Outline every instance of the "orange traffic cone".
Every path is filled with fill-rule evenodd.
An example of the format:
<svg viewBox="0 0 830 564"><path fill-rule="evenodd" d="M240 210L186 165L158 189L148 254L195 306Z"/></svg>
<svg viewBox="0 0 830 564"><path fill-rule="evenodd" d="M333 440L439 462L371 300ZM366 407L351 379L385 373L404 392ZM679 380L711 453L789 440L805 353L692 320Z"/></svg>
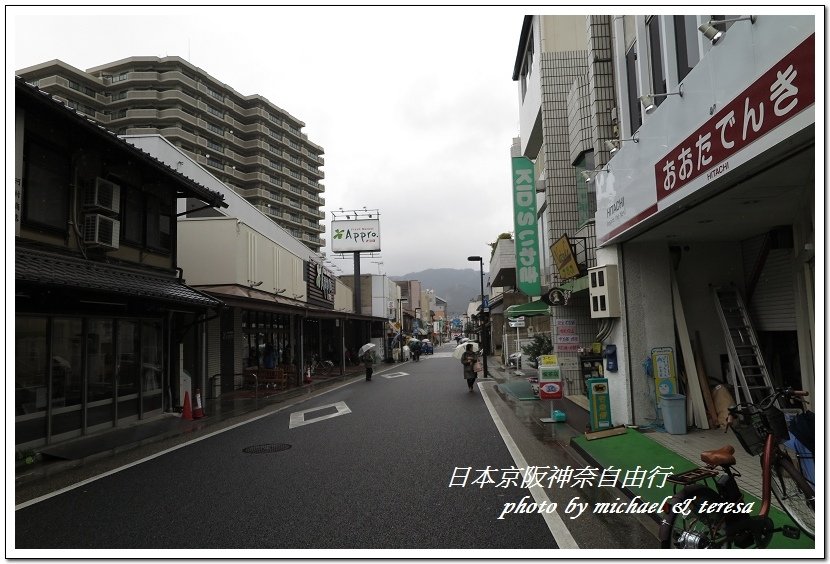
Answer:
<svg viewBox="0 0 830 564"><path fill-rule="evenodd" d="M191 403L189 396L189 392L186 391L185 394L183 404L182 419L189 420L193 420Z"/></svg>
<svg viewBox="0 0 830 564"><path fill-rule="evenodd" d="M198 419L204 417L205 415L202 405L200 389L198 387L195 393L195 407L193 411L193 418Z"/></svg>

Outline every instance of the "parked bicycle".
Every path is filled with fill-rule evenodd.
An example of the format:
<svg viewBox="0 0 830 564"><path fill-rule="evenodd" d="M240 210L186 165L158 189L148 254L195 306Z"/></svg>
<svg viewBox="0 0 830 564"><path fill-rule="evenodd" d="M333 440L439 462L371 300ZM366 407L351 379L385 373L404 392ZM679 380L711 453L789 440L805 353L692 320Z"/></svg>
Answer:
<svg viewBox="0 0 830 564"><path fill-rule="evenodd" d="M744 499L735 479L740 474L735 468L734 446L727 445L718 449L701 453L701 460L707 465L667 478L675 487L675 495L664 505L660 529L661 548L765 548L775 533L780 532L787 538L798 539L801 531L813 539L815 523L814 487L805 477L782 444L790 437L785 415L775 404L780 398L797 403L805 411L803 398L808 393L790 388L779 388L758 404L744 403L729 407L729 425L746 451L753 456L761 455L762 479L762 503L757 515L745 513L751 506ZM772 492L798 528L787 525L776 528L769 516Z"/></svg>
<svg viewBox="0 0 830 564"><path fill-rule="evenodd" d="M329 360L320 360L319 356L315 354L312 357L312 361L308 368L309 368L311 377L315 377L328 376L331 372L334 366L333 362Z"/></svg>

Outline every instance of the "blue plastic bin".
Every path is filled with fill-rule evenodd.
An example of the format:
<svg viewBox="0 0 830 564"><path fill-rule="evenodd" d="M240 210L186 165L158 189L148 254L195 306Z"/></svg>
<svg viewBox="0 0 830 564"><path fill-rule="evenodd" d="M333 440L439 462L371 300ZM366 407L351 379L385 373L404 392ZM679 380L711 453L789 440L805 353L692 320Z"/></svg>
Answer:
<svg viewBox="0 0 830 564"><path fill-rule="evenodd" d="M664 427L669 434L678 435L686 434L687 430L686 425L686 396L681 394L671 394L661 396L661 405Z"/></svg>

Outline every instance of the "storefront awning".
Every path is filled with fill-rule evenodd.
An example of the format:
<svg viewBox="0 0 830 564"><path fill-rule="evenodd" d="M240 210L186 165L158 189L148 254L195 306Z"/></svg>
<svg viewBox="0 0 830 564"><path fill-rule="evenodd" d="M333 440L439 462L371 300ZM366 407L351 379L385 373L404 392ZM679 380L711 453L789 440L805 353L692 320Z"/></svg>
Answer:
<svg viewBox="0 0 830 564"><path fill-rule="evenodd" d="M308 316L314 318L345 319L363 321L387 321L381 318L324 308L276 295L266 292L237 285L219 285L217 286L199 286L198 289L215 296L223 301L226 305L246 309Z"/></svg>
<svg viewBox="0 0 830 564"><path fill-rule="evenodd" d="M549 306L541 300L530 302L529 303L513 305L507 308L504 313L505 316L509 317L530 316L551 315Z"/></svg>
<svg viewBox="0 0 830 564"><path fill-rule="evenodd" d="M29 248L15 248L15 281L19 284L28 284L71 291L87 291L208 308L222 306L221 301L184 284L177 278L83 259Z"/></svg>
<svg viewBox="0 0 830 564"><path fill-rule="evenodd" d="M577 278L568 282L563 283L558 287L563 290L568 290L573 293L585 290L587 290L589 286L589 276L582 276L584 277Z"/></svg>

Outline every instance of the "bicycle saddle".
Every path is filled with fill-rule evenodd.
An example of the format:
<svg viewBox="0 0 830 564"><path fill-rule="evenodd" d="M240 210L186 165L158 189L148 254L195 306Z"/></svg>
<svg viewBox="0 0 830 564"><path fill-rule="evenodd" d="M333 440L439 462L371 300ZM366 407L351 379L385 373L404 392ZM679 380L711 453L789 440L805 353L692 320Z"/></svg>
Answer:
<svg viewBox="0 0 830 564"><path fill-rule="evenodd" d="M714 450L701 452L700 459L705 463L712 466L720 466L727 465L731 466L736 464L736 460L734 456L735 448L729 444Z"/></svg>

